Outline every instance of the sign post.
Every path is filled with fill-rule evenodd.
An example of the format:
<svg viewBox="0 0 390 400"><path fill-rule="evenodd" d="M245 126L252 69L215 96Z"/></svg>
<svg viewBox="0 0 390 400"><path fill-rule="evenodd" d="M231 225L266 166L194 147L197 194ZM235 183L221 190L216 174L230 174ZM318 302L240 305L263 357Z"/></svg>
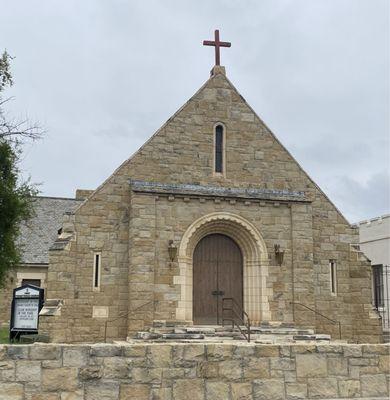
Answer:
<svg viewBox="0 0 390 400"><path fill-rule="evenodd" d="M11 309L10 338L10 342L19 338L21 334L38 334L38 316L40 311L43 306L44 298L44 289L28 284L27 284L13 290L13 297Z"/></svg>

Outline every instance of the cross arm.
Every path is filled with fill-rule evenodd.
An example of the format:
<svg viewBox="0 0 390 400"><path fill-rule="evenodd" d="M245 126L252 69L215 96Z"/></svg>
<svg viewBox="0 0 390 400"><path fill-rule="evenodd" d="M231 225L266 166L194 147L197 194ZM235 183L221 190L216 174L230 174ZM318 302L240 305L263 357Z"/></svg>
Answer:
<svg viewBox="0 0 390 400"><path fill-rule="evenodd" d="M231 43L229 42L217 42L217 45L221 47L231 47ZM210 41L204 40L203 43L203 45L210 46L216 46L216 42L214 41Z"/></svg>
<svg viewBox="0 0 390 400"><path fill-rule="evenodd" d="M231 43L229 42L219 42L219 46L224 47L231 47Z"/></svg>

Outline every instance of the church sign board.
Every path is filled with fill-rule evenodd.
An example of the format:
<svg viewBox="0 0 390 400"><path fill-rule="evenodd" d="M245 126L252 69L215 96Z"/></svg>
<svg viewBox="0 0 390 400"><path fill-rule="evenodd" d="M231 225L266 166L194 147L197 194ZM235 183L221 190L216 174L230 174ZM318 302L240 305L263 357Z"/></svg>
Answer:
<svg viewBox="0 0 390 400"><path fill-rule="evenodd" d="M34 334L38 333L38 315L43 305L44 293L44 289L28 284L15 289L14 289L11 309L10 340L16 339L22 334Z"/></svg>

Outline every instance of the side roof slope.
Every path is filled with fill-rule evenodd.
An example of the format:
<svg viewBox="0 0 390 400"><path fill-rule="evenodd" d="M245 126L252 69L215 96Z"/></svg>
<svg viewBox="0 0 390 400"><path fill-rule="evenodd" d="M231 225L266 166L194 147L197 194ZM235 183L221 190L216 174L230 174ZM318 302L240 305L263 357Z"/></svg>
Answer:
<svg viewBox="0 0 390 400"><path fill-rule="evenodd" d="M65 198L44 197L38 196L34 198L34 212L32 217L28 220L23 222L20 228L20 235L18 239L18 243L21 247L22 251L22 258L21 262L24 264L49 264L48 250L57 237L57 233L62 224L63 215L67 212L73 212L81 202L80 200Z"/></svg>

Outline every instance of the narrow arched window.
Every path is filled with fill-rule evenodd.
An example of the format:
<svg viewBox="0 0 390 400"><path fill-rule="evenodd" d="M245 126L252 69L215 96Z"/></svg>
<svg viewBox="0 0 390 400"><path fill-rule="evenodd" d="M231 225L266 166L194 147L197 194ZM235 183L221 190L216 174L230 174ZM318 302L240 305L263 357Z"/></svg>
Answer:
<svg viewBox="0 0 390 400"><path fill-rule="evenodd" d="M223 173L224 155L224 129L222 125L217 125L215 128L215 172L218 173Z"/></svg>
<svg viewBox="0 0 390 400"><path fill-rule="evenodd" d="M337 295L337 279L336 264L336 260L329 260L330 272L330 284L331 294L335 296Z"/></svg>
<svg viewBox="0 0 390 400"><path fill-rule="evenodd" d="M101 268L101 253L94 253L93 266L93 290L95 291L99 291L100 289Z"/></svg>

